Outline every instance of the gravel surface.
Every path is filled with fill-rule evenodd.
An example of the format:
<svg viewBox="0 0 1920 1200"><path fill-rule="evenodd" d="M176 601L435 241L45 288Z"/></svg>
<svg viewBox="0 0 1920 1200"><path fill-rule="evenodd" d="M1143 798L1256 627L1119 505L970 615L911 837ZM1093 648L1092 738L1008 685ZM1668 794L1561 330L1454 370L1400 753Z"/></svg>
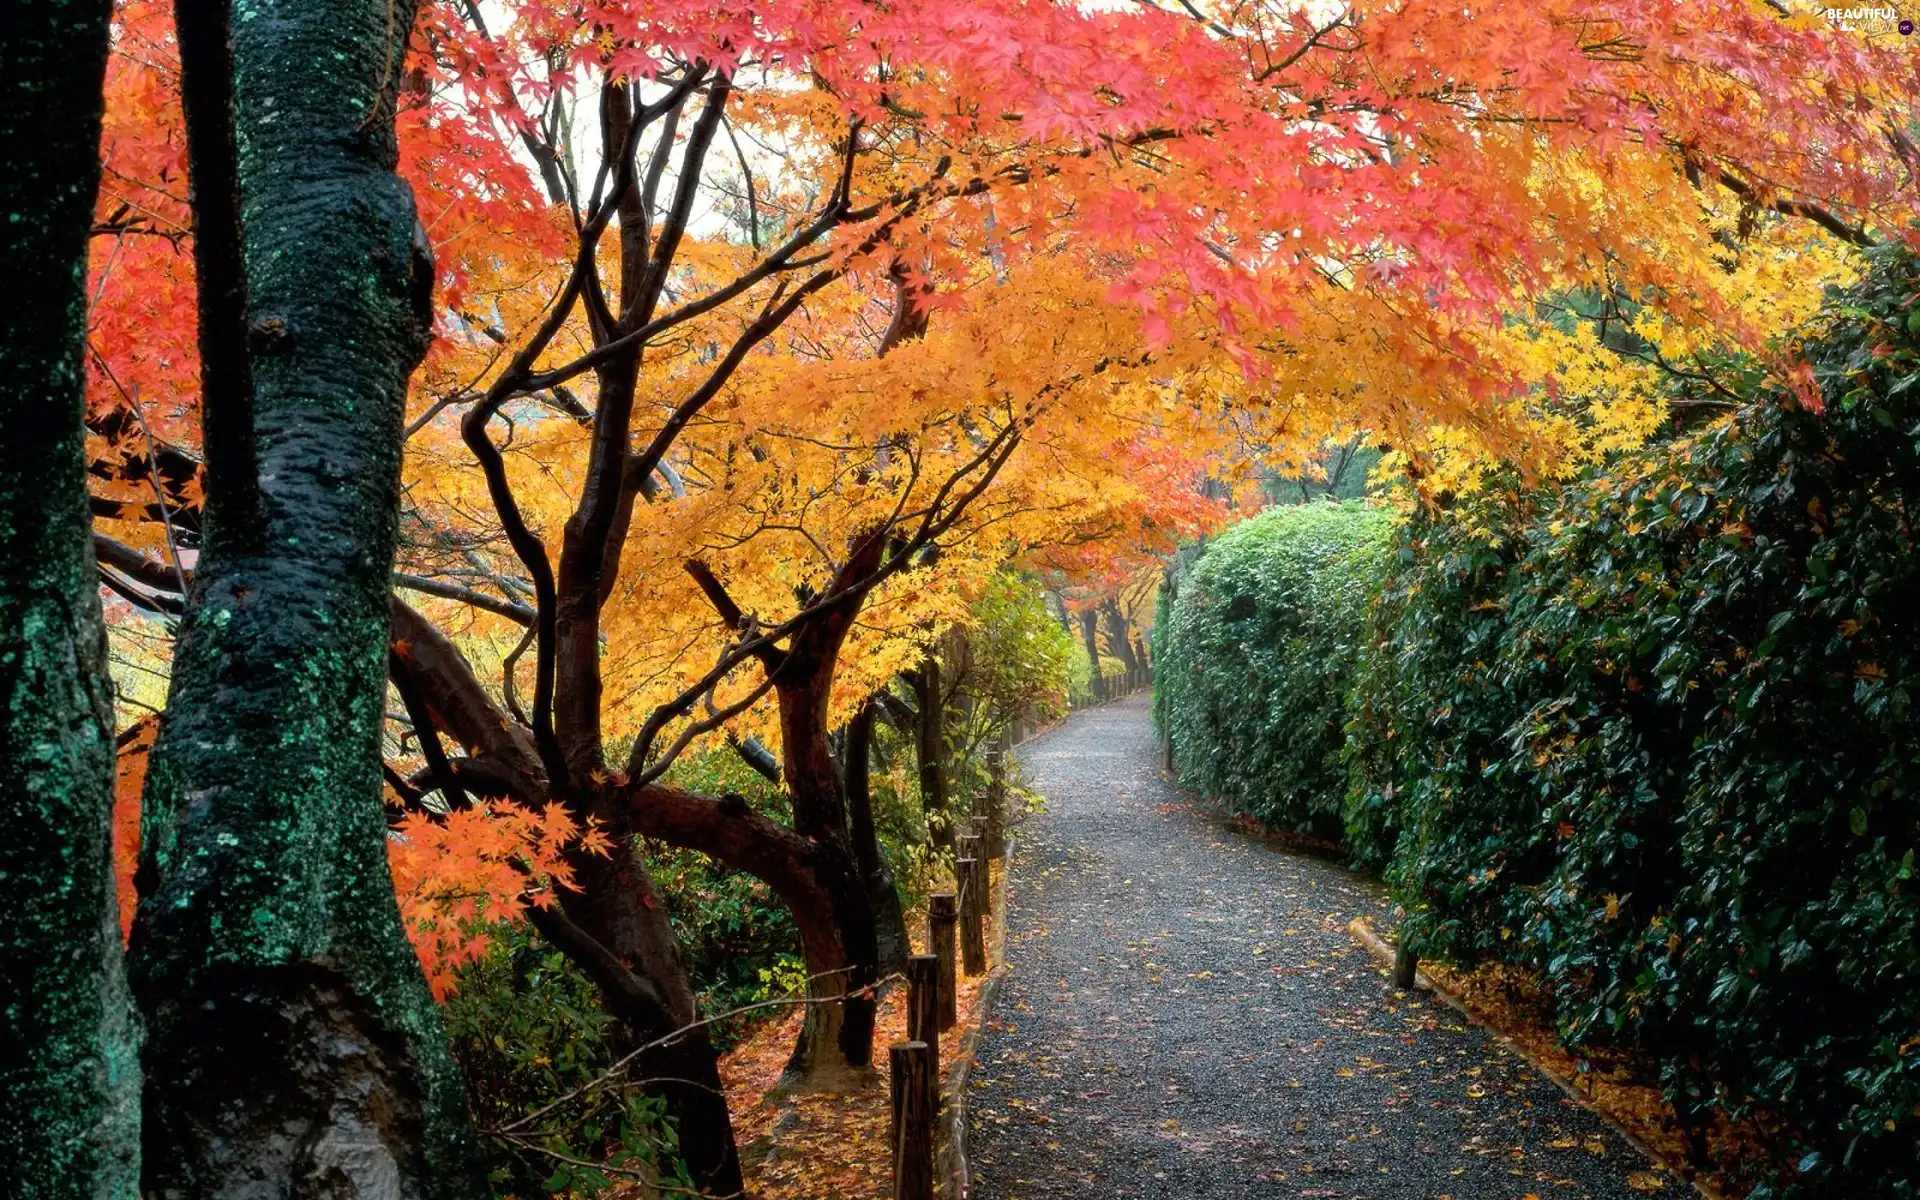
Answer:
<svg viewBox="0 0 1920 1200"><path fill-rule="evenodd" d="M1286 853L1231 832L1166 779L1143 697L1084 712L1020 749L1031 784L1047 803L1019 832L1007 953L1013 969L989 1025L971 1098L974 1195L977 1199L1318 1197L1351 1200L1610 1200L1690 1193L1527 1065L1432 998L1397 991L1345 928L1355 915L1381 916L1386 905L1378 885L1319 859Z"/></svg>

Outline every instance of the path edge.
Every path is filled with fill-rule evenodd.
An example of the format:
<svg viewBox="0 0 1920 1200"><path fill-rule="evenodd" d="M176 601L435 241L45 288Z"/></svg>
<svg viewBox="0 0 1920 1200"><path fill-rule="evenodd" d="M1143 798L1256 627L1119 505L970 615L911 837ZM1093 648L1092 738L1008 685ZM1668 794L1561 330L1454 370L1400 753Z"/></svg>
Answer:
<svg viewBox="0 0 1920 1200"><path fill-rule="evenodd" d="M1552 1083L1580 1108L1586 1111L1619 1136L1650 1162L1657 1164L1687 1185L1704 1200L1726 1199L1651 1147L1578 1092L1574 1082L1555 1071L1527 1052L1504 1033L1478 1018L1461 997L1434 981L1426 972L1416 970L1415 989L1429 992L1484 1032L1507 1051ZM1395 947L1374 930L1365 916L1357 916L1348 924L1348 932L1390 973L1396 954Z"/></svg>

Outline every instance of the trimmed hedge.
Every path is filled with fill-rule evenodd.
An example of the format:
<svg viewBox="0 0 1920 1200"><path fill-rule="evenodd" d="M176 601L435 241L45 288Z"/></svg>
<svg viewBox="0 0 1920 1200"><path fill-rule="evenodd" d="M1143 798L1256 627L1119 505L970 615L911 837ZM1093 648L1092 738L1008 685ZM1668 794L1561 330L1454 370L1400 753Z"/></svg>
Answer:
<svg viewBox="0 0 1920 1200"><path fill-rule="evenodd" d="M1270 510L1229 529L1209 546L1182 583L1159 636L1158 702L1184 781L1273 826L1329 838L1340 836L1344 769L1340 754L1345 693L1358 645L1371 580L1382 570L1390 530L1386 516L1361 502L1320 502Z"/></svg>
<svg viewBox="0 0 1920 1200"><path fill-rule="evenodd" d="M1867 280L1829 306L1830 330L1804 348L1825 412L1778 393L1757 396L1738 416L1684 442L1651 448L1561 489L1497 490L1406 524L1380 570L1346 701L1345 835L1354 858L1383 868L1421 953L1464 962L1507 960L1535 970L1550 991L1569 1044L1628 1049L1655 1069L1682 1119L1698 1132L1722 1116L1765 1130L1772 1157L1746 1163L1756 1197L1920 1198L1920 745L1920 331L1920 274L1911 255L1883 251ZM1218 705L1223 687L1168 696L1167 721L1194 784L1236 798L1277 761L1237 749L1285 739ZM1267 675L1285 656L1255 646L1241 696L1288 693ZM1301 588L1243 565L1232 574L1289 598ZM1325 815L1330 801L1300 796L1290 810ZM1315 692L1326 679L1310 669L1290 688Z"/></svg>
<svg viewBox="0 0 1920 1200"><path fill-rule="evenodd" d="M1569 1042L1631 1046L1652 1058L1682 1118L1699 1127L1721 1114L1771 1130L1776 1161L1755 1165L1760 1195L1920 1196L1920 767L1914 695L1920 676L1920 327L1913 260L1893 257L1835 307L1833 332L1807 348L1826 413L1774 395L1697 439L1640 454L1566 490L1536 514L1512 493L1416 528L1375 613L1374 653L1407 673L1357 693L1350 751L1356 792L1398 796L1403 832L1388 873L1424 951L1466 961L1497 957L1536 968L1554 994Z"/></svg>

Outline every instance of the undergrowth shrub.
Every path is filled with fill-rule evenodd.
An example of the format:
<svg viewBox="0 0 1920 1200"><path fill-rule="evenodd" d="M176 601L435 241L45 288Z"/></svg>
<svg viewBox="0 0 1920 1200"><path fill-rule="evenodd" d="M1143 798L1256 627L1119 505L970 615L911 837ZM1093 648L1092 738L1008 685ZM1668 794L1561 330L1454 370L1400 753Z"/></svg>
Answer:
<svg viewBox="0 0 1920 1200"><path fill-rule="evenodd" d="M1182 582L1167 619L1158 661L1159 711L1172 741L1183 781L1270 825L1328 838L1340 835L1344 770L1341 760L1343 700L1358 644L1368 590L1387 550L1389 518L1363 502L1315 503L1266 511L1228 530L1211 543Z"/></svg>
<svg viewBox="0 0 1920 1200"><path fill-rule="evenodd" d="M632 1185L634 1174L683 1188L692 1183L678 1163L674 1133L661 1102L630 1086L602 1086L620 1056L613 1040L615 1029L589 979L562 954L541 941L524 923L503 924L485 955L461 969L459 988L447 1000L442 1013L451 1046L468 1084L475 1121L486 1134L481 1141L495 1196L595 1196Z"/></svg>

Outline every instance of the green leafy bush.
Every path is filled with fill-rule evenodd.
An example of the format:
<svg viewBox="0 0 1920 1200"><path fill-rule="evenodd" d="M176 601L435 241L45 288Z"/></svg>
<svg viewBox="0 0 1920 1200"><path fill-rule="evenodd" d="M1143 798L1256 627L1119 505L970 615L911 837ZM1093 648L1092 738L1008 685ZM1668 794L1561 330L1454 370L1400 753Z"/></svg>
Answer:
<svg viewBox="0 0 1920 1200"><path fill-rule="evenodd" d="M1350 811L1395 834L1388 874L1423 950L1469 961L1496 957L1534 967L1553 991L1570 1042L1631 1046L1656 1065L1681 1116L1697 1126L1724 1115L1769 1131L1774 1161L1750 1163L1758 1196L1920 1197L1920 901L1913 872L1920 843L1920 730L1912 704L1920 668L1920 316L1914 260L1890 253L1830 314L1834 328L1805 348L1826 412L1764 394L1736 418L1681 444L1652 448L1537 503L1497 494L1409 528L1373 614L1349 723Z"/></svg>
<svg viewBox="0 0 1920 1200"><path fill-rule="evenodd" d="M559 952L545 945L521 923L501 927L488 955L462 969L460 985L442 1010L450 1042L467 1081L476 1123L489 1134L482 1140L496 1196L595 1196L632 1183L632 1173L684 1187L692 1183L678 1167L674 1134L659 1102L630 1087L598 1086L620 1057L611 1040L614 1026L585 975Z"/></svg>
<svg viewBox="0 0 1920 1200"><path fill-rule="evenodd" d="M1461 825L1453 813L1459 793L1473 791L1481 812L1496 813L1494 781L1504 754L1512 707L1492 677L1507 632L1504 591L1507 574L1521 547L1498 531L1511 525L1524 498L1508 490L1482 497L1484 522L1469 522L1416 514L1381 561L1347 700L1345 829L1350 856L1362 866L1389 869L1403 890L1430 897L1424 910L1430 942L1446 937L1472 940L1502 927L1498 865L1504 861L1500 831L1527 820L1524 812L1501 813L1485 827ZM1453 946L1457 953L1485 947Z"/></svg>
<svg viewBox="0 0 1920 1200"><path fill-rule="evenodd" d="M1271 825L1329 838L1340 835L1344 769L1340 756L1345 697L1371 581L1381 571L1390 529L1387 515L1361 502L1316 503L1267 511L1224 532L1202 555L1182 582L1165 624L1158 676L1160 717L1170 735L1183 781Z"/></svg>
<svg viewBox="0 0 1920 1200"><path fill-rule="evenodd" d="M971 606L962 652L947 667L956 693L948 714L953 726L948 735L956 766L967 779L958 781L963 789L981 785L985 769L983 748L1026 712L1046 721L1064 714L1077 668L1084 671L1085 655L1073 637L1048 610L1043 589L1034 579L1009 570L995 574Z"/></svg>

